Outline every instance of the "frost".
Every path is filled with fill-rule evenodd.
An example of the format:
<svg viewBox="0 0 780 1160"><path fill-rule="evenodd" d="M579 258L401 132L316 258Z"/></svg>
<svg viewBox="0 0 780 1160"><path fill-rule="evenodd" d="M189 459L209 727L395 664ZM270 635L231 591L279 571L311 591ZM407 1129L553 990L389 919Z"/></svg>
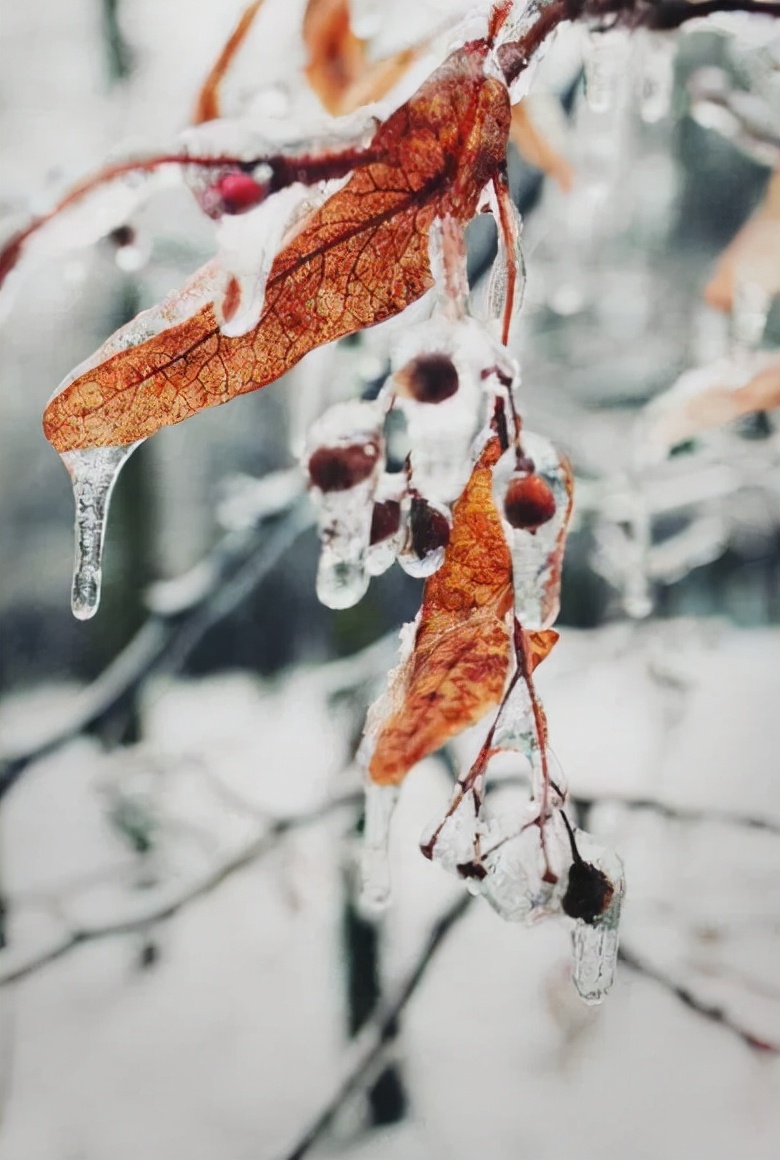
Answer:
<svg viewBox="0 0 780 1160"><path fill-rule="evenodd" d="M119 447L101 447L63 453L61 457L72 481L75 504L75 553L71 605L74 616L83 621L95 615L100 601L102 573L102 556L108 508L112 492L121 468L142 440L133 444Z"/></svg>

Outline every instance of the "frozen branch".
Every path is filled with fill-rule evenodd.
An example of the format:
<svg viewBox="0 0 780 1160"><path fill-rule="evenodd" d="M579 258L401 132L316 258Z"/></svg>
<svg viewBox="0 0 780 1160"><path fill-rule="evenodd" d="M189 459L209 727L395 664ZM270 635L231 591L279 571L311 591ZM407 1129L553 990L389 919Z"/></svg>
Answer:
<svg viewBox="0 0 780 1160"><path fill-rule="evenodd" d="M371 1083L389 1044L393 1042L399 1033L401 1016L420 985L437 953L452 930L464 916L473 900L471 895L465 894L443 914L433 926L415 962L391 1001L384 1004L356 1042L345 1077L333 1096L307 1130L289 1152L285 1153L284 1160L301 1160L328 1131L337 1115L353 1096Z"/></svg>
<svg viewBox="0 0 780 1160"><path fill-rule="evenodd" d="M653 812L668 819L694 824L708 822L761 830L780 836L780 822L765 818L748 815L734 814L727 811L672 806L654 799L634 799L617 796L587 797L572 795L570 800L578 811L587 811L597 806L608 805L619 806L628 810Z"/></svg>
<svg viewBox="0 0 780 1160"><path fill-rule="evenodd" d="M619 960L626 966L638 974L659 984L687 1007L708 1020L718 1024L739 1037L742 1041L753 1049L775 1055L780 1053L780 1045L761 1038L748 1031L721 1007L706 1002L696 997L689 988L678 983L667 973L637 956L634 952L622 946L619 952Z"/></svg>
<svg viewBox="0 0 780 1160"><path fill-rule="evenodd" d="M0 987L19 982L66 956L76 949L88 943L148 930L152 926L170 920L191 904L208 896L234 875L254 864L277 848L281 840L292 831L312 825L343 809L362 806L362 793L357 791L333 799L306 812L277 819L264 827L261 833L246 844L233 856L175 898L163 903L143 914L93 927L76 928L52 947L18 966L0 974Z"/></svg>

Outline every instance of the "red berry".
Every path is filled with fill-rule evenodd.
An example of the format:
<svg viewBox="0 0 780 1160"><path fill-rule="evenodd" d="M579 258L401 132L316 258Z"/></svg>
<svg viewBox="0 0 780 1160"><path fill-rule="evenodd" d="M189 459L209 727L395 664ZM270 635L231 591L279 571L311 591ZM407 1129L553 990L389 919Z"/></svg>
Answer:
<svg viewBox="0 0 780 1160"><path fill-rule="evenodd" d="M443 353L431 353L421 355L413 359L400 370L396 377L402 391L419 402L434 404L442 402L457 392L459 384L457 371L451 359Z"/></svg>
<svg viewBox="0 0 780 1160"><path fill-rule="evenodd" d="M324 492L345 491L357 485L369 477L374 469L379 452L375 443L366 443L338 447L320 447L311 456L308 463L309 476L312 484Z"/></svg>
<svg viewBox="0 0 780 1160"><path fill-rule="evenodd" d="M541 526L553 518L556 511L555 499L548 484L539 475L528 475L514 478L510 481L504 502L504 513L508 521L513 527L534 533Z"/></svg>
<svg viewBox="0 0 780 1160"><path fill-rule="evenodd" d="M218 180L215 187L220 199L222 212L229 215L236 215L249 211L261 202L267 194L267 186L259 184L248 174L240 172L226 174Z"/></svg>
<svg viewBox="0 0 780 1160"><path fill-rule="evenodd" d="M399 501L394 500L387 500L374 504L370 536L370 541L372 545L383 541L396 533L400 525L401 510Z"/></svg>

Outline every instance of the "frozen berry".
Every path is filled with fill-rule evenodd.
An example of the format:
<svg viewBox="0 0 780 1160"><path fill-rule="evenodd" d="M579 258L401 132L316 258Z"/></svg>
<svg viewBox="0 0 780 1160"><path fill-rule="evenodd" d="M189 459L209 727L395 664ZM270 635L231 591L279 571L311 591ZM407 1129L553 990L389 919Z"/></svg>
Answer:
<svg viewBox="0 0 780 1160"><path fill-rule="evenodd" d="M555 499L549 486L540 476L533 474L514 478L510 481L504 502L504 512L507 520L513 527L533 532L553 518L556 511Z"/></svg>
<svg viewBox="0 0 780 1160"><path fill-rule="evenodd" d="M594 865L579 859L574 861L570 867L567 888L561 904L564 911L568 916L592 924L608 908L614 893L614 888L608 877Z"/></svg>
<svg viewBox="0 0 780 1160"><path fill-rule="evenodd" d="M379 452L375 443L366 443L345 446L329 447L320 447L310 457L308 467L311 483L324 492L329 492L349 490L369 477L374 469Z"/></svg>
<svg viewBox="0 0 780 1160"><path fill-rule="evenodd" d="M227 174L220 178L215 187L219 196L222 212L229 215L235 215L247 212L263 201L268 192L267 185L258 184L249 174L237 172Z"/></svg>
<svg viewBox="0 0 780 1160"><path fill-rule="evenodd" d="M437 404L449 398L457 392L459 383L457 371L451 359L443 353L431 353L418 356L405 365L396 376L402 391L421 403Z"/></svg>

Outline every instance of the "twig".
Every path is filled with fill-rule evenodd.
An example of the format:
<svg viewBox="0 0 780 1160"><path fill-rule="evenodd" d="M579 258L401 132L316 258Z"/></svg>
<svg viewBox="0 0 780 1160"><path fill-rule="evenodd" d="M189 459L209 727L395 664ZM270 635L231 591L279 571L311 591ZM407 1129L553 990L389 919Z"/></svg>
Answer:
<svg viewBox="0 0 780 1160"><path fill-rule="evenodd" d="M338 1113L354 1094L370 1083L389 1043L397 1037L400 1025L400 1017L426 974L431 962L453 928L465 914L473 900L473 896L465 894L443 914L433 926L414 964L399 988L393 1000L383 1005L356 1044L346 1076L330 1100L291 1150L285 1154L284 1160L301 1160L321 1137L327 1133Z"/></svg>
<svg viewBox="0 0 780 1160"><path fill-rule="evenodd" d="M88 943L146 930L151 926L171 919L191 904L207 896L234 875L264 857L277 847L281 839L290 832L322 820L338 810L362 805L362 792L356 791L341 796L302 813L277 819L266 827L260 835L250 841L235 855L177 897L154 908L143 914L93 927L84 927L74 930L60 942L19 966L0 975L0 987L19 982L64 957L77 948Z"/></svg>
<svg viewBox="0 0 780 1160"><path fill-rule="evenodd" d="M669 975L662 970L642 959L633 952L621 946L619 953L619 959L623 964L637 973L659 984L674 995L683 1004L701 1016L723 1027L737 1036L745 1043L753 1049L775 1055L780 1054L780 1045L757 1036L746 1030L727 1012L721 1007L708 1003L696 997L689 988L678 983Z"/></svg>
<svg viewBox="0 0 780 1160"><path fill-rule="evenodd" d="M101 675L81 695L69 721L53 730L48 737L23 750L5 754L0 769L0 800L14 785L28 766L101 722L153 672L163 669L168 673L177 671L209 629L235 609L271 571L300 535L312 525L314 516L300 498L270 527L265 523L246 534L227 533L207 559L211 565L209 582L199 594L197 602L183 611L151 614L136 635Z"/></svg>
<svg viewBox="0 0 780 1160"><path fill-rule="evenodd" d="M673 806L654 799L638 798L634 799L617 796L589 797L578 795L571 795L570 799L575 808L581 811L589 811L595 807L604 805L619 806L628 810L645 811L653 812L668 819L689 823L711 822L721 824L761 830L780 836L780 823L771 819L748 815L735 814L724 811Z"/></svg>

